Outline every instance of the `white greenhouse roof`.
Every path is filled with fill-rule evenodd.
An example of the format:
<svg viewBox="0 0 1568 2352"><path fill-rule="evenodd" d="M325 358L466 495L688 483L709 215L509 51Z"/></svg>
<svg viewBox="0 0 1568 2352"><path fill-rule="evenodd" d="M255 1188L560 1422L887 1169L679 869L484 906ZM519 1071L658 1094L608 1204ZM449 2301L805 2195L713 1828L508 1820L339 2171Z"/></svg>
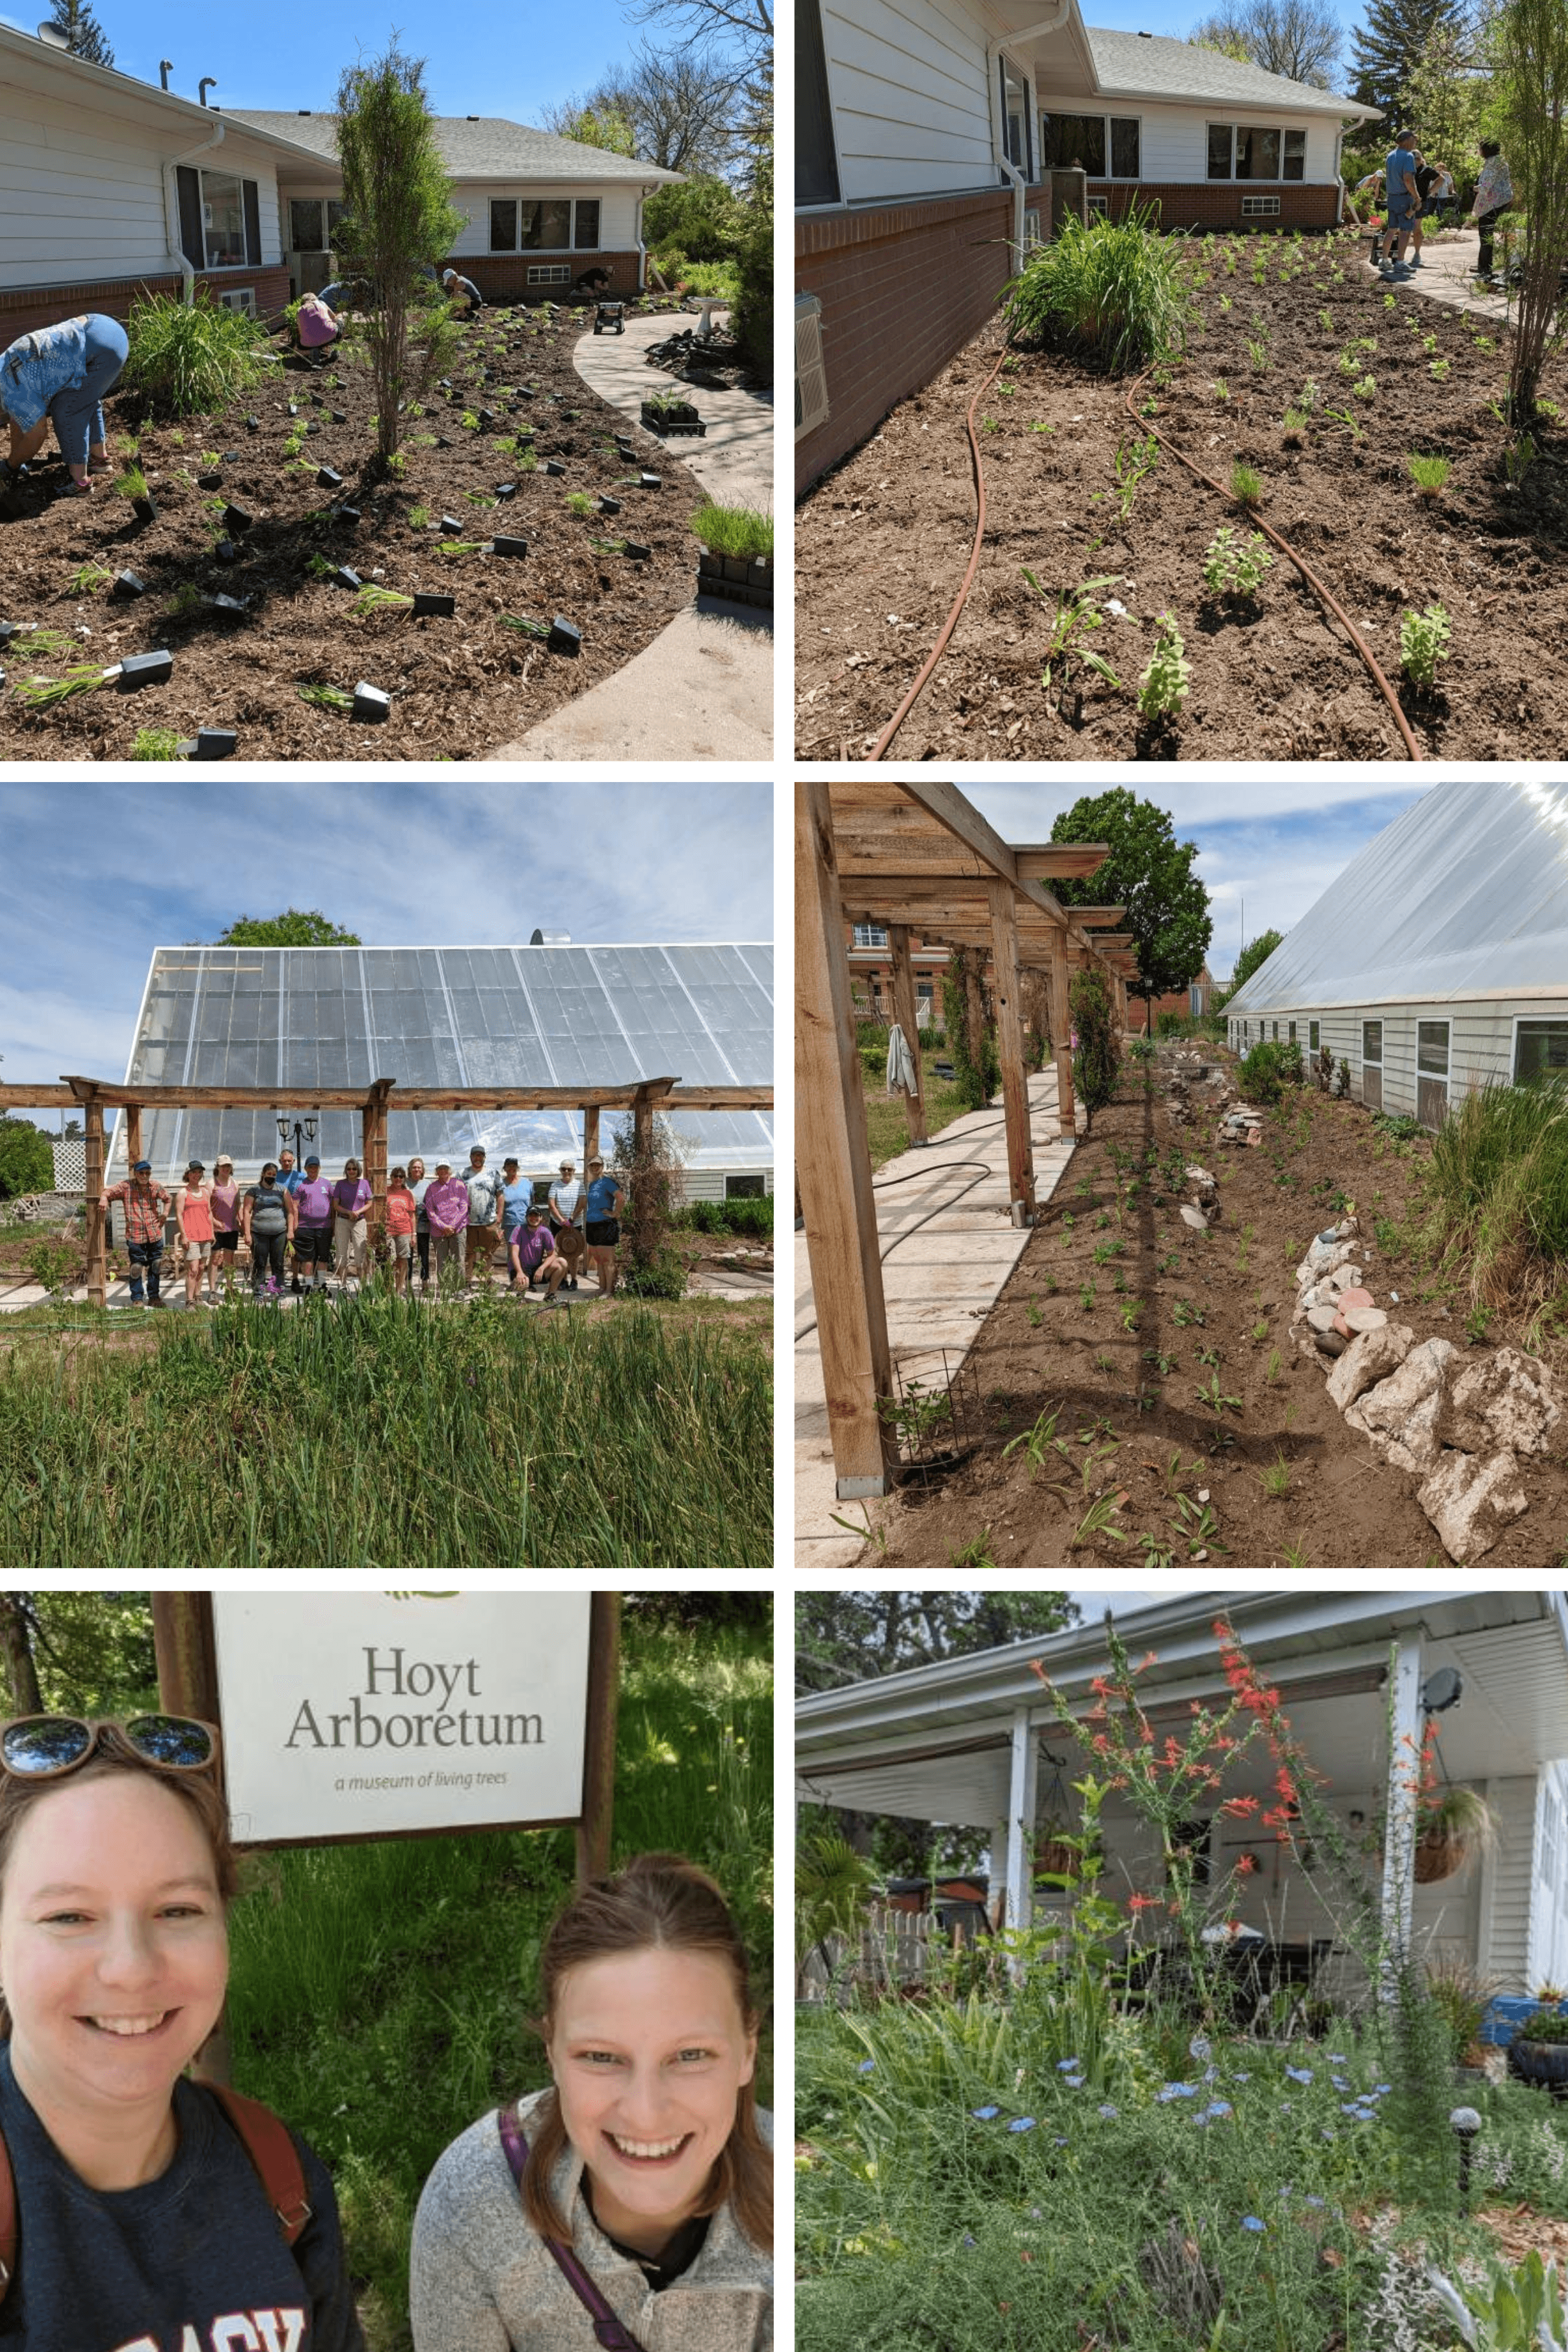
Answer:
<svg viewBox="0 0 1568 2352"><path fill-rule="evenodd" d="M1568 786L1500 781L1434 784L1357 856L1225 1007L1228 1017L1373 1005L1529 997L1568 998Z"/></svg>
<svg viewBox="0 0 1568 2352"><path fill-rule="evenodd" d="M277 1088L277 1110L303 1115L320 1088L369 1087L379 1076L413 1087L624 1086L666 1075L685 1085L771 1086L774 1062L772 945L756 942L509 947L161 947L154 950L125 1083ZM474 1142L496 1159L515 1151L527 1169L545 1169L568 1152L580 1158L580 1122L571 1111L396 1110L388 1118L388 1166L416 1156L463 1164ZM243 1170L277 1154L277 1120L265 1111L166 1109L142 1113L142 1150L161 1178L177 1174L193 1155L211 1167L220 1148ZM669 1118L689 1146L692 1170L768 1171L774 1161L771 1112L674 1112ZM361 1148L357 1112L324 1111L314 1147L329 1168ZM605 1150L628 1114L604 1111L601 1124ZM123 1161L124 1118L117 1126L113 1158Z"/></svg>

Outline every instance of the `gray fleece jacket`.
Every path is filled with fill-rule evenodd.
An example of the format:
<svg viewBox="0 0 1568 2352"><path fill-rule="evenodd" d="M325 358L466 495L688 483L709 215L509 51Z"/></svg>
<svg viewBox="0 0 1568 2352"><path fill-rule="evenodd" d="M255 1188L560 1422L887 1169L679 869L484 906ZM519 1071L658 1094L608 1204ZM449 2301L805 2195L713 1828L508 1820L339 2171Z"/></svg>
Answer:
<svg viewBox="0 0 1568 2352"><path fill-rule="evenodd" d="M415 2352L596 2352L593 2321L526 2218L492 2111L446 2148L422 2192L414 2223L411 2262L411 2315ZM655 2294L636 2263L617 2252L595 2223L580 2189L582 2159L570 2146L551 2175L557 2204L572 2229L573 2249L644 2352L772 2352L772 2263L741 2234L727 2205L713 2215L705 2243L689 2271ZM544 2095L542 2092L518 2103L525 2135ZM771 2120L760 2113L762 2133L771 2145Z"/></svg>

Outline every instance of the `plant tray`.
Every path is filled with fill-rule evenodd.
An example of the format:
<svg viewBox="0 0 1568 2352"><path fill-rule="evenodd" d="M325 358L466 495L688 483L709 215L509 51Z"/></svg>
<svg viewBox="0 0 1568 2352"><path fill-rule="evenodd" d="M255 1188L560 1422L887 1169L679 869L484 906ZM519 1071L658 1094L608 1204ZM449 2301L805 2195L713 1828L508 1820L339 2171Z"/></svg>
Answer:
<svg viewBox="0 0 1568 2352"><path fill-rule="evenodd" d="M645 401L641 404L641 417L644 428L660 436L685 436L704 437L706 428L695 406L687 403L672 409L661 409L653 402Z"/></svg>
<svg viewBox="0 0 1568 2352"><path fill-rule="evenodd" d="M773 574L770 558L742 558L720 555L704 547L699 549L697 593L770 611L773 605Z"/></svg>

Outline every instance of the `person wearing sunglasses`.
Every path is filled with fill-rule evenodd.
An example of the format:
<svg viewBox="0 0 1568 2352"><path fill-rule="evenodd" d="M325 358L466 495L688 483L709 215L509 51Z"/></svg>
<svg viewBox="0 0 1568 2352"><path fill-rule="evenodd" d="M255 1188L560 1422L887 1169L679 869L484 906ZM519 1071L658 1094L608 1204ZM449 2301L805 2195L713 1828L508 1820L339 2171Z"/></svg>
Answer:
<svg viewBox="0 0 1568 2352"><path fill-rule="evenodd" d="M415 2352L594 2352L595 2341L608 2352L767 2352L773 2341L771 2120L754 2100L758 2028L745 1948L721 1892L706 1873L679 1856L654 1853L582 1889L550 1929L541 1958L542 2032L552 2085L484 2116L445 2150L421 2195L412 2242L410 2315Z"/></svg>
<svg viewBox="0 0 1568 2352"><path fill-rule="evenodd" d="M9 2243L0 2218L0 2340L37 2352L115 2352L115 2347L283 2344L314 2352L363 2352L329 2178L314 2152L254 2103L197 2084L184 2074L220 2020L228 1970L226 1913L237 1879L212 1727L179 1717L148 1714L119 1724L28 1717L0 1727L0 2123L16 2203Z"/></svg>

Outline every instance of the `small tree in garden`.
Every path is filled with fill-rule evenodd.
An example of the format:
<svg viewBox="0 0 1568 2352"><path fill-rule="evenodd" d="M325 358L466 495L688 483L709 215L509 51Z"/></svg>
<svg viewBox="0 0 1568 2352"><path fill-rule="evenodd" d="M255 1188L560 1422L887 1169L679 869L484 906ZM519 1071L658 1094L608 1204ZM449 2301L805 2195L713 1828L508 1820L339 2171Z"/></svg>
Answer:
<svg viewBox="0 0 1568 2352"><path fill-rule="evenodd" d="M1091 1119L1095 1111L1113 1098L1121 1064L1121 1050L1114 1025L1111 997L1102 976L1094 971L1076 973L1070 987L1070 1003L1076 1043L1073 1052L1074 1087Z"/></svg>
<svg viewBox="0 0 1568 2352"><path fill-rule="evenodd" d="M689 1149L664 1117L655 1112L648 1123L646 1145L639 1150L633 1120L628 1115L618 1129L609 1162L626 1191L622 1220L629 1260L620 1278L622 1288L635 1295L669 1297L683 1297L686 1286L685 1270L668 1240L672 1214L684 1196L684 1166Z"/></svg>
<svg viewBox="0 0 1568 2352"><path fill-rule="evenodd" d="M984 1108L999 1085L999 1065L995 1048L993 1012L984 980L984 956L961 948L953 950L942 981L945 1027L959 1097L967 1110Z"/></svg>
<svg viewBox="0 0 1568 2352"><path fill-rule="evenodd" d="M8 1114L0 1118L0 1198L16 1197L30 1192L53 1191L55 1178L52 1150L48 1137L32 1122Z"/></svg>
<svg viewBox="0 0 1568 2352"><path fill-rule="evenodd" d="M342 173L344 211L333 240L345 276L363 282L367 314L361 330L375 394L379 456L384 463L397 453L401 436L402 401L423 391L450 357L454 347L446 306L423 273L449 250L465 221L451 201L451 185L442 164L424 91L423 61L405 58L394 42L383 57L344 71L338 92L338 146Z"/></svg>
<svg viewBox="0 0 1568 2352"><path fill-rule="evenodd" d="M1561 342L1563 311L1560 276L1568 260L1568 12L1559 0L1509 0L1496 22L1494 56L1498 79L1497 130L1526 225L1520 297L1511 364L1508 410L1516 426L1533 420L1541 377L1549 352Z"/></svg>

